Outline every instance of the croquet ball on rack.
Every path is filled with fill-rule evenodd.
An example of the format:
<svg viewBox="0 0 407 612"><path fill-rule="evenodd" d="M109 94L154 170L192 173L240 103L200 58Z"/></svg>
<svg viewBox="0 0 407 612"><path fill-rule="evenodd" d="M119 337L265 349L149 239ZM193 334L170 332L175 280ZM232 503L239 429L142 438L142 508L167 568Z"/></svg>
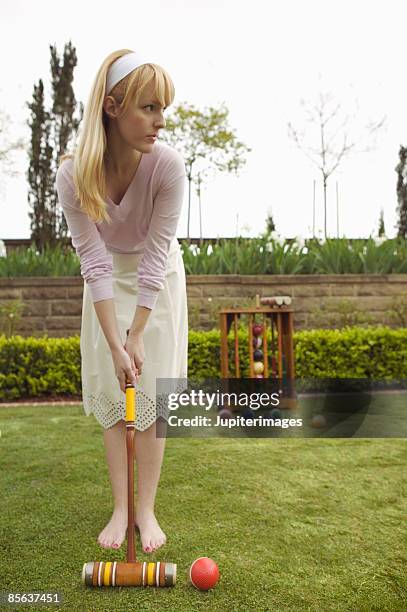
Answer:
<svg viewBox="0 0 407 612"><path fill-rule="evenodd" d="M219 418L223 419L227 419L232 418L233 415L231 410L229 408L223 407L225 408L220 409L218 413Z"/></svg>
<svg viewBox="0 0 407 612"><path fill-rule="evenodd" d="M261 324L254 324L252 330L255 337L260 336L263 332L263 325Z"/></svg>
<svg viewBox="0 0 407 612"><path fill-rule="evenodd" d="M317 428L322 428L326 427L327 423L326 417L324 415L320 414L315 414L312 418L311 423L312 427Z"/></svg>
<svg viewBox="0 0 407 612"><path fill-rule="evenodd" d="M262 362L258 361L257 361L253 363L254 374L263 374L264 370L264 365Z"/></svg>
<svg viewBox="0 0 407 612"><path fill-rule="evenodd" d="M264 356L263 351L258 349L256 349L253 354L253 357L254 361L262 361Z"/></svg>
<svg viewBox="0 0 407 612"><path fill-rule="evenodd" d="M242 416L242 418L245 419L250 419L255 417L255 414L252 409L248 408L247 408L243 411Z"/></svg>
<svg viewBox="0 0 407 612"><path fill-rule="evenodd" d="M258 337L254 336L252 340L252 345L254 349L258 349L262 347L263 340L262 337Z"/></svg>
<svg viewBox="0 0 407 612"><path fill-rule="evenodd" d="M190 580L193 586L200 590L208 590L212 588L217 584L219 577L219 570L217 564L211 559L207 557L200 557L193 562L190 568Z"/></svg>

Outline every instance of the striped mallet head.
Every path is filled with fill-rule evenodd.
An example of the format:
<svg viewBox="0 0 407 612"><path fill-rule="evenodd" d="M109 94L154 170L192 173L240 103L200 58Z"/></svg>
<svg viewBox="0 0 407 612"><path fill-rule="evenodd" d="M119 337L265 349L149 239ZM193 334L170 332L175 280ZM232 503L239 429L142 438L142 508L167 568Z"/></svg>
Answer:
<svg viewBox="0 0 407 612"><path fill-rule="evenodd" d="M144 586L165 587L174 586L176 582L176 564L163 562L146 562L138 561L130 563L126 562L111 562L93 561L84 563L82 573L82 581L87 586L95 587L112 586Z"/></svg>

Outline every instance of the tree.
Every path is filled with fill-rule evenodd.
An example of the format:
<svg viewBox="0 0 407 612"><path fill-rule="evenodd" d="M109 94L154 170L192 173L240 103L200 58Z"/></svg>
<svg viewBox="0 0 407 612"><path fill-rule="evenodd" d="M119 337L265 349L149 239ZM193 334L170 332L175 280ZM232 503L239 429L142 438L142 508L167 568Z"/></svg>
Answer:
<svg viewBox="0 0 407 612"><path fill-rule="evenodd" d="M378 232L378 237L383 237L386 235L384 219L384 214L383 207L380 211L379 223Z"/></svg>
<svg viewBox="0 0 407 612"><path fill-rule="evenodd" d="M200 238L200 244L202 247L203 240L202 219L202 212L201 191L201 185L203 181L203 172L199 172L197 173L196 184L196 190L198 198L199 210L199 216ZM189 233L188 236L189 238Z"/></svg>
<svg viewBox="0 0 407 612"><path fill-rule="evenodd" d="M272 212L270 208L269 210L266 219L266 232L267 234L271 234L272 232L276 231L276 228L272 214Z"/></svg>
<svg viewBox="0 0 407 612"><path fill-rule="evenodd" d="M400 145L399 154L399 162L394 170L397 172L397 195L398 205L397 210L399 218L398 221L398 237L407 238L407 162L407 148Z"/></svg>
<svg viewBox="0 0 407 612"><path fill-rule="evenodd" d="M166 118L166 129L163 133L163 140L179 151L185 160L188 183L188 207L187 238L189 238L192 182L196 184L199 201L201 201L201 192L204 179L219 171L235 172L237 175L239 170L245 163L244 154L252 150L238 140L234 132L228 125L228 118L229 112L223 104L219 109L211 107L200 110L193 105L182 103L175 107L173 113ZM202 229L202 222L200 218L200 224Z"/></svg>
<svg viewBox="0 0 407 612"><path fill-rule="evenodd" d="M28 197L29 204L33 211L29 215L31 219L31 236L37 248L42 252L46 245L53 246L61 240L65 241L67 234L66 222L58 206L55 182L60 156L67 151L71 140L76 136L83 113L83 105L76 102L72 86L73 72L77 62L76 52L70 41L65 45L62 64L58 56L56 47L50 46L51 57L52 93L52 105L49 111L45 109L44 86L41 78L38 85L34 85L33 100L28 106L32 113L28 123L31 130L31 140L29 152L29 165L27 176L30 187ZM79 116L74 115L79 105Z"/></svg>
<svg viewBox="0 0 407 612"><path fill-rule="evenodd" d="M352 153L370 151L372 147L372 139L376 137L385 122L385 117L376 122L368 122L361 132L354 127L356 116L355 112L351 115L343 110L342 104L336 101L331 93L319 93L315 101L300 101L305 111L306 120L314 129L314 134L306 145L307 135L305 131L299 132L290 121L288 125L288 136L319 170L322 176L324 199L324 234L327 239L327 184L329 178Z"/></svg>
<svg viewBox="0 0 407 612"><path fill-rule="evenodd" d="M25 143L23 138L10 138L10 132L11 118L5 111L0 111L0 173L1 179L6 175L13 177L18 175L18 171L15 170L13 156L14 151L24 149Z"/></svg>
<svg viewBox="0 0 407 612"><path fill-rule="evenodd" d="M44 87L41 78L38 85L34 85L33 100L28 106L32 114L28 122L31 131L31 139L29 151L30 161L27 174L29 185L28 202L33 211L28 214L31 220L31 237L37 248L41 250L45 244L52 243L53 235L53 217L48 205L54 186L52 180L52 149L50 142L51 121L49 112L44 109Z"/></svg>
<svg viewBox="0 0 407 612"><path fill-rule="evenodd" d="M76 137L83 114L83 104L76 101L72 84L74 70L77 64L76 50L70 41L65 45L62 64L58 55L56 46L50 46L51 60L52 90L52 139L54 151L53 160L53 173L56 177L60 157L67 152L70 142ZM67 237L68 228L62 210L58 210L56 189L54 190L51 200L51 209L57 213L56 224L56 233L59 238ZM76 117L77 108L79 112Z"/></svg>

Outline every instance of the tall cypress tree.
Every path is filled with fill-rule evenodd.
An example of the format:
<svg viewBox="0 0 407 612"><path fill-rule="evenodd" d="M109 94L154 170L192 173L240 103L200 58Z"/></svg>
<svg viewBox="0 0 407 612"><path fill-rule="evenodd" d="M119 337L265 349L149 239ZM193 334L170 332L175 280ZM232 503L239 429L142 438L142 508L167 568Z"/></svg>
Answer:
<svg viewBox="0 0 407 612"><path fill-rule="evenodd" d="M272 213L271 209L270 211L269 209L266 219L266 233L269 234L277 230L276 229L276 228Z"/></svg>
<svg viewBox="0 0 407 612"><path fill-rule="evenodd" d="M52 140L54 152L53 159L53 173L55 177L59 164L59 158L68 151L70 143L75 140L83 114L83 104L77 102L72 85L74 76L74 70L77 64L76 50L70 40L65 46L62 61L59 56L55 45L50 47L51 59L50 63L52 80ZM51 198L51 206L55 214L55 233L58 238L66 238L68 229L65 218L58 204L55 189Z"/></svg>
<svg viewBox="0 0 407 612"><path fill-rule="evenodd" d="M37 249L42 251L45 244L52 242L53 230L52 214L49 208L50 195L54 189L52 181L52 149L50 142L51 121L49 113L45 110L44 101L44 87L41 78L38 85L34 85L33 98L32 102L27 105L32 113L28 123L31 130L31 138L29 152L29 165L27 173L27 178L29 183L28 202L33 212L29 212L31 235Z"/></svg>
<svg viewBox="0 0 407 612"><path fill-rule="evenodd" d="M55 182L60 156L68 151L70 143L76 136L83 113L83 105L76 101L72 85L74 69L77 63L76 51L70 41L64 47L62 63L54 46L50 46L51 60L52 107L48 112L45 108L43 83L41 79L38 86L34 85L33 101L27 105L31 111L31 117L28 123L31 130L31 145L29 153L29 167L27 175L30 187L28 196L29 204L33 211L29 215L31 219L31 236L37 248L42 251L46 245L53 247L60 242L67 243L67 224L58 203Z"/></svg>
<svg viewBox="0 0 407 612"><path fill-rule="evenodd" d="M385 237L386 233L385 228L384 217L384 213L383 208L381 208L380 213L378 231L378 237Z"/></svg>
<svg viewBox="0 0 407 612"><path fill-rule="evenodd" d="M399 218L398 221L398 237L407 238L407 180L406 182L407 174L407 148L400 145L399 154L399 162L395 169L397 173L397 193L398 205L397 210Z"/></svg>

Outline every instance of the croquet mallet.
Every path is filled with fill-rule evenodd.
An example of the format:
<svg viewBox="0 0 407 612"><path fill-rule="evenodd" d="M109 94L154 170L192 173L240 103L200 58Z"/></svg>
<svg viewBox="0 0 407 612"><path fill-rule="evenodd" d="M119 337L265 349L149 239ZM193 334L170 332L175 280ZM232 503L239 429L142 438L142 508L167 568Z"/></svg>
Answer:
<svg viewBox="0 0 407 612"><path fill-rule="evenodd" d="M82 573L82 581L87 586L99 587L104 586L153 586L158 587L175 586L177 564L166 562L145 562L136 560L135 547L134 504L134 460L136 405L136 391L134 385L126 378L126 439L128 474L128 517L127 540L127 562L111 562L93 561L84 563Z"/></svg>

